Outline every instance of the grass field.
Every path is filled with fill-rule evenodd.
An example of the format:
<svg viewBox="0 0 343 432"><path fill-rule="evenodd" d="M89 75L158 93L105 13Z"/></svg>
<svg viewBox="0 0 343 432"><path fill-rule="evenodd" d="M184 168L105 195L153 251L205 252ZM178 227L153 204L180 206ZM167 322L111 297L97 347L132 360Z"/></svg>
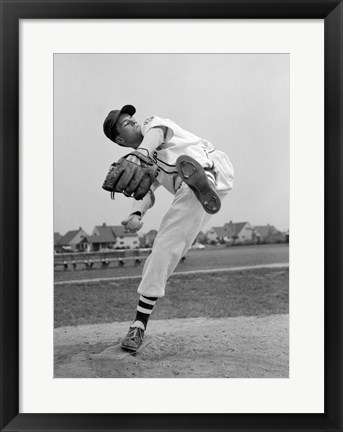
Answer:
<svg viewBox="0 0 343 432"><path fill-rule="evenodd" d="M216 318L223 317L246 316L268 315L288 312L288 269L260 269L225 273L210 273L204 274L175 276L168 281L166 296L159 300L153 314L153 319L209 317ZM61 285L55 287L55 327L133 320L137 299L137 279L103 283L82 285Z"/></svg>
<svg viewBox="0 0 343 432"><path fill-rule="evenodd" d="M211 249L203 251L191 251L183 264L179 264L177 271L210 269L204 273L197 272L180 274L174 273L167 284L165 297L159 299L153 312L146 337L152 342L137 356L124 356L119 344L135 314L138 296L137 289L139 278L98 281L90 279L140 275L143 267L128 266L103 270L55 272L68 280L54 286L55 330L54 335L54 376L66 378L135 378L139 377L154 378L203 378L207 377L218 378L280 378L289 376L288 338L289 282L289 267L261 268L219 271L215 269L277 263L288 263L288 247L284 245L272 246ZM72 284L67 281L76 279L80 281ZM79 279L89 279L85 283Z"/></svg>
<svg viewBox="0 0 343 432"><path fill-rule="evenodd" d="M193 250L189 251L184 262L179 264L176 271L185 271L203 269L210 269L264 264L275 263L289 263L289 249L288 244L280 244L278 245L245 246L228 248L226 247L209 247L204 250ZM81 265L79 269L66 271L60 270L56 270L54 274L56 282L61 281L102 278L135 275L141 275L142 271L142 265L137 266L127 263L124 267L120 267L116 264L112 264L112 266L106 269L96 268L89 270L85 270Z"/></svg>

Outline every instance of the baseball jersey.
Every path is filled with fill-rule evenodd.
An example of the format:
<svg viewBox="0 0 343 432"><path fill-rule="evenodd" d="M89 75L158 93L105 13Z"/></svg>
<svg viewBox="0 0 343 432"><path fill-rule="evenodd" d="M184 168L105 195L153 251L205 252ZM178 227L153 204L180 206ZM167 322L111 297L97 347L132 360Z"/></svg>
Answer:
<svg viewBox="0 0 343 432"><path fill-rule="evenodd" d="M146 119L141 126L141 130L144 137L148 132L152 128L161 126L165 128L165 136L161 144L155 150L149 153L154 160L158 167L158 176L150 188L153 193L161 184L170 192L175 195L182 182L176 170L176 161L179 156L186 154L194 158L205 168L213 168L216 175L216 187L217 191L225 192L231 189L234 175L234 171L231 162L226 154L220 150L216 150L211 143L182 128L172 121L155 116L151 116ZM140 212L142 217L152 205L151 197L149 193L141 200L134 200L132 207L132 213ZM140 148L144 148L144 140L143 138Z"/></svg>
<svg viewBox="0 0 343 432"><path fill-rule="evenodd" d="M214 151L213 145L208 141L199 137L192 133L182 128L170 119L163 119L157 116L150 116L145 120L141 126L141 130L143 137L147 134L150 129L161 126L167 129L163 141L150 156L153 158L158 167L158 171L157 182L165 187L171 193L175 194L175 183L177 175L176 166L176 160L181 155L188 154L197 159L204 166L212 167L212 162L208 154ZM144 148L144 139L141 146Z"/></svg>

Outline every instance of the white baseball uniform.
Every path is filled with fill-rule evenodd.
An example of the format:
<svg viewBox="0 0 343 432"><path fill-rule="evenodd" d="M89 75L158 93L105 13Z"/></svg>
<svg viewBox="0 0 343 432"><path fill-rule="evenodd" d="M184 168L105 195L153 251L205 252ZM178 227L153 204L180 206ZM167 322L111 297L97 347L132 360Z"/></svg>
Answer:
<svg viewBox="0 0 343 432"><path fill-rule="evenodd" d="M211 215L205 212L202 206L189 186L181 181L176 170L176 159L180 156L185 154L194 158L205 168L210 168L214 171L216 179L216 190L221 200L226 196L233 186L234 171L229 157L223 152L215 149L211 143L185 130L172 121L155 116L151 116L145 120L141 126L143 138L151 128L162 126L166 131L164 140L151 155L158 166L158 175L152 187L152 191L161 185L174 195L174 201L162 220L152 250L144 265L141 283L138 288L139 293L148 297L164 297L166 283L182 256L186 254L203 226L207 223ZM140 211L143 217L149 206L146 202L150 199L148 194L143 200L135 201L132 208L132 212ZM144 139L139 147L144 149Z"/></svg>

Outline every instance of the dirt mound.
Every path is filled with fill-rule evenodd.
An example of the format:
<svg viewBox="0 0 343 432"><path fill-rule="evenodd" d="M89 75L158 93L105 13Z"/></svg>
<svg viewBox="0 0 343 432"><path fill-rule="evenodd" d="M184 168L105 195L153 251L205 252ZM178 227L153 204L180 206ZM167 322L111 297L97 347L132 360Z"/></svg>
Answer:
<svg viewBox="0 0 343 432"><path fill-rule="evenodd" d="M243 317L212 319L201 318L166 320L152 320L145 338L147 343L144 349L136 355L127 354L120 349L120 340L127 331L129 323L118 323L67 327L55 329L55 378L80 377L121 377L169 378L176 377L188 378L213 377L225 378L288 377L288 314L259 317Z"/></svg>

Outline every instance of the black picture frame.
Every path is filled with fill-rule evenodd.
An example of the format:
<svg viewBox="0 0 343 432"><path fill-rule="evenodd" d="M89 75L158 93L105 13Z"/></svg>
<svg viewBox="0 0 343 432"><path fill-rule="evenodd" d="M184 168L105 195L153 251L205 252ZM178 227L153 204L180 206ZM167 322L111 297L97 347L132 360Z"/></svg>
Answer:
<svg viewBox="0 0 343 432"><path fill-rule="evenodd" d="M343 10L342 1L334 0L201 0L197 1L145 0L98 0L39 0L1 0L1 144L0 149L1 177L0 223L1 329L1 348L0 431L125 431L258 431L343 431L342 398L342 264L342 120ZM19 175L19 19L107 19L111 18L198 19L324 19L325 37L325 366L325 414L126 414L19 414Z"/></svg>

